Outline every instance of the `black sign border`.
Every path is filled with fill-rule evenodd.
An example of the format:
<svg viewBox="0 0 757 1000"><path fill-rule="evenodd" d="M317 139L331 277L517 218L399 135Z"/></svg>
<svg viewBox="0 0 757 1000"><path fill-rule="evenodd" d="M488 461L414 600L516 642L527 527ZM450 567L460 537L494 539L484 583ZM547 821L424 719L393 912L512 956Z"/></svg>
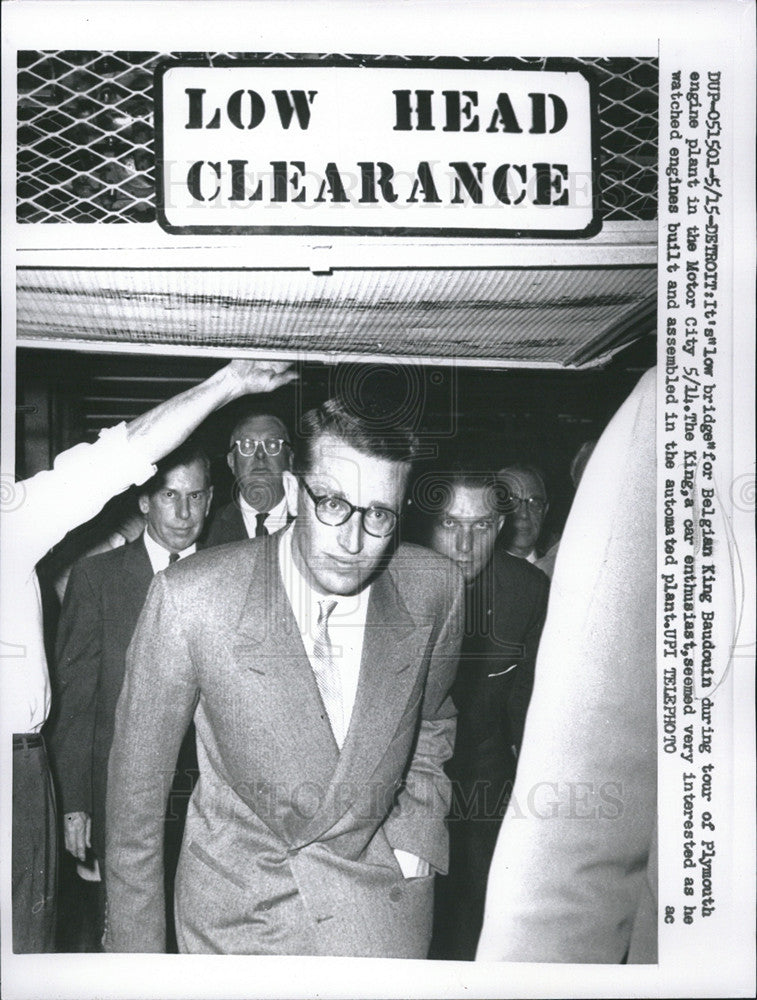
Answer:
<svg viewBox="0 0 757 1000"><path fill-rule="evenodd" d="M538 65L524 67L522 59L507 57L464 57L343 55L261 54L255 58L212 57L204 53L179 53L157 64L154 70L154 86L155 199L157 221L163 230L174 235L189 235L338 236L416 238L521 239L525 238L574 240L591 238L602 230L598 84L594 74L577 60L546 57L538 60ZM582 230L494 229L447 227L438 228L329 226L213 225L176 226L169 222L164 209L165 197L162 166L164 161L163 132L163 77L169 69L203 66L208 68L290 66L301 67L337 66L344 68L417 68L507 70L533 73L550 71L580 73L588 82L590 105L591 163L593 182L593 211L591 220Z"/></svg>

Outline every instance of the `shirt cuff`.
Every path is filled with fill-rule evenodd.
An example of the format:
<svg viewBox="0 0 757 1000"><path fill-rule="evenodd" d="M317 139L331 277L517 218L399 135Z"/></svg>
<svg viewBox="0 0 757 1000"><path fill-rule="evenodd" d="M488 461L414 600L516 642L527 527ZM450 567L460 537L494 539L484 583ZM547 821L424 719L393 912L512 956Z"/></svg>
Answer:
<svg viewBox="0 0 757 1000"><path fill-rule="evenodd" d="M426 876L430 874L430 866L427 861L409 852L399 849L393 849L394 854L405 878L418 877Z"/></svg>

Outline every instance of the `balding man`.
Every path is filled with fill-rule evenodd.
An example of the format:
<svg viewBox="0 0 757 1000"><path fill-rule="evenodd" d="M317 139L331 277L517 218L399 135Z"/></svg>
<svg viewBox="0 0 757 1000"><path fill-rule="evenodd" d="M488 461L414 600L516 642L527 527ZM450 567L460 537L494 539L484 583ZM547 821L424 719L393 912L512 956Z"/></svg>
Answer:
<svg viewBox="0 0 757 1000"><path fill-rule="evenodd" d="M537 565L542 551L538 546L549 506L547 492L543 474L535 466L514 464L500 470L496 476L506 492L505 508L507 515L501 535L501 543L509 554Z"/></svg>
<svg viewBox="0 0 757 1000"><path fill-rule="evenodd" d="M283 473L291 469L291 445L290 436L284 423L275 415L258 413L245 416L236 424L230 436L227 463L234 477L233 498L231 502L217 511L213 518L208 532L207 545L211 546L271 534L288 523L289 519L283 485Z"/></svg>

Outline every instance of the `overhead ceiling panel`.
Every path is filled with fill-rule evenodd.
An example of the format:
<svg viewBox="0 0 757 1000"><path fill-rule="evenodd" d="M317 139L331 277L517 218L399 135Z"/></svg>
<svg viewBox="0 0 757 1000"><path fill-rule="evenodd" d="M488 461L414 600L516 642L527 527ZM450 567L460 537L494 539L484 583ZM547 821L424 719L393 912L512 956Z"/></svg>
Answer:
<svg viewBox="0 0 757 1000"><path fill-rule="evenodd" d="M265 350L288 356L306 353L329 360L382 356L424 360L460 361L532 367L592 367L654 326L656 283L654 268L450 269L342 270L320 275L303 270L169 270L21 268L17 285L17 330L20 344L132 349L136 344L160 348Z"/></svg>

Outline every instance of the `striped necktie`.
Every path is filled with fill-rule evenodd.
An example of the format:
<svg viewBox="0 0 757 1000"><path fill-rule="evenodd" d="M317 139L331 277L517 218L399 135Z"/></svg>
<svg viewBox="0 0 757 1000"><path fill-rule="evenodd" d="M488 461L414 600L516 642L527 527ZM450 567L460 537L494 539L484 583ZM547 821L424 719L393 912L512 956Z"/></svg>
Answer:
<svg viewBox="0 0 757 1000"><path fill-rule="evenodd" d="M313 651L313 669L324 706L326 709L334 737L341 750L345 736L341 678L339 670L333 659L333 652L328 627L328 620L338 601L331 599L319 600L319 612L316 624Z"/></svg>

